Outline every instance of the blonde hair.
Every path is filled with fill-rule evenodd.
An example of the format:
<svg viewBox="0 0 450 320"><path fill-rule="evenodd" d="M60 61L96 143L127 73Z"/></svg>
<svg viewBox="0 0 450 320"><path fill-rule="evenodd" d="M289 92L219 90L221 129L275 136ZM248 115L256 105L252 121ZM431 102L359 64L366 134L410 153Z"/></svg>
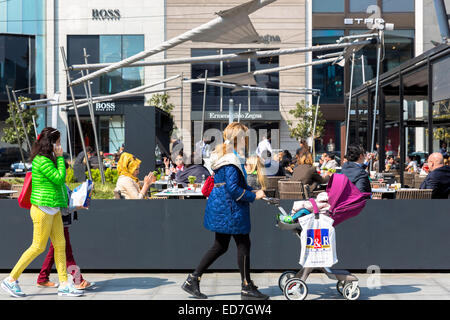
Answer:
<svg viewBox="0 0 450 320"><path fill-rule="evenodd" d="M300 165L307 164L312 165L313 163L313 161L311 153L307 153L300 155L298 158L297 164Z"/></svg>
<svg viewBox="0 0 450 320"><path fill-rule="evenodd" d="M223 144L217 146L215 151L222 155L233 152L233 147L236 151L238 148L238 137L244 135L245 137L245 145L248 146L248 134L247 136L248 128L241 123L237 122L232 122L227 126L223 132L223 136L224 142Z"/></svg>
<svg viewBox="0 0 450 320"><path fill-rule="evenodd" d="M251 168L248 170L246 170L247 174L252 174L255 170L257 173L257 180L263 190L267 189L266 188L266 179L264 163L262 161L258 156L250 156L246 161L247 165Z"/></svg>

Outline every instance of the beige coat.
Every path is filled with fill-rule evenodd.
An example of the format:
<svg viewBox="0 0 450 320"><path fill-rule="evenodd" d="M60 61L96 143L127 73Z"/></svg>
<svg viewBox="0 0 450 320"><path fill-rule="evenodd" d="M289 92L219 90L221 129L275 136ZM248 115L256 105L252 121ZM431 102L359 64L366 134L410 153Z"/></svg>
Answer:
<svg viewBox="0 0 450 320"><path fill-rule="evenodd" d="M118 179L114 191L119 191L122 196L126 199L143 199L143 195L140 193L140 189L138 183L133 180L132 178L125 176L121 175Z"/></svg>

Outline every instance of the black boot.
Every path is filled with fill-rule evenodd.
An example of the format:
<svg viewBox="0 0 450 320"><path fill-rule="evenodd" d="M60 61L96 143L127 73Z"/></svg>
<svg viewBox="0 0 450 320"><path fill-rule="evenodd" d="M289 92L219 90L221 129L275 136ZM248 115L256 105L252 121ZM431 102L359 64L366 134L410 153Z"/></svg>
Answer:
<svg viewBox="0 0 450 320"><path fill-rule="evenodd" d="M247 285L243 284L242 283L241 298L243 300L268 300L269 296L264 294L257 290L259 288L258 287L254 285L253 281L249 281Z"/></svg>
<svg viewBox="0 0 450 320"><path fill-rule="evenodd" d="M200 292L199 284L200 280L200 278L198 277L194 277L194 276L190 274L182 286L182 289L193 296L198 299L207 299L207 296Z"/></svg>

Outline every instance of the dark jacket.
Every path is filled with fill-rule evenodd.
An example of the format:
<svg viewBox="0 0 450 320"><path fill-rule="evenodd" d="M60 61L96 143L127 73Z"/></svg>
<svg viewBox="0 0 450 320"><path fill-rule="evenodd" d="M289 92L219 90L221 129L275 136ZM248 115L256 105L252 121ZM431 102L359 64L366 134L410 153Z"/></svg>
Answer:
<svg viewBox="0 0 450 320"><path fill-rule="evenodd" d="M347 176L348 179L362 192L371 193L371 187L369 178L367 173L358 163L354 162L346 162L342 167L341 173Z"/></svg>
<svg viewBox="0 0 450 320"><path fill-rule="evenodd" d="M202 181L202 175L204 175L206 180L210 175L209 171L202 165L200 164L194 164L187 167L182 171L178 171L175 175L175 181L184 185L182 186L185 186L189 183L188 178L190 176L195 176L196 178L196 183L201 183Z"/></svg>
<svg viewBox="0 0 450 320"><path fill-rule="evenodd" d="M434 170L428 174L426 178L420 186L420 189L433 189L432 194L432 199L448 199L450 192L450 166L444 166Z"/></svg>
<svg viewBox="0 0 450 320"><path fill-rule="evenodd" d="M252 189L248 185L241 171L235 165L226 165L215 170L214 181L215 185L224 183L224 184L213 188L207 202L204 219L204 225L206 229L215 232L227 234L249 234L251 229L250 218L250 211L249 204L255 200L255 194L251 192Z"/></svg>
<svg viewBox="0 0 450 320"><path fill-rule="evenodd" d="M294 169L291 180L301 181L304 184L310 185L311 186L311 190L313 190L318 186L316 185L327 183L329 179L329 176L325 177L323 177L319 174L317 173L316 168L309 164L301 164L303 165L299 165Z"/></svg>

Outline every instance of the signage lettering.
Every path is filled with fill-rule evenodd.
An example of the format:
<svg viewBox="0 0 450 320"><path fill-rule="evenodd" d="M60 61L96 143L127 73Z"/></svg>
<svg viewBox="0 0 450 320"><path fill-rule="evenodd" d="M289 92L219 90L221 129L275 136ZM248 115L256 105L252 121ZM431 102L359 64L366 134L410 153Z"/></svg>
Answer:
<svg viewBox="0 0 450 320"><path fill-rule="evenodd" d="M92 9L92 19L95 20L120 20L121 17L119 9Z"/></svg>
<svg viewBox="0 0 450 320"><path fill-rule="evenodd" d="M241 111L240 118L241 119L250 119L248 120L262 119L263 117L264 116L260 113L242 112ZM208 115L209 119L221 119L225 120L229 119L229 115L230 114L226 113L209 112ZM237 119L239 114L235 113L233 115L233 119Z"/></svg>
<svg viewBox="0 0 450 320"><path fill-rule="evenodd" d="M265 43L280 42L281 42L281 39L279 35L272 35L266 34L268 35L260 36L260 40Z"/></svg>
<svg viewBox="0 0 450 320"><path fill-rule="evenodd" d="M102 112L114 112L116 109L115 102L104 102L100 103L96 103L95 106L95 111Z"/></svg>

